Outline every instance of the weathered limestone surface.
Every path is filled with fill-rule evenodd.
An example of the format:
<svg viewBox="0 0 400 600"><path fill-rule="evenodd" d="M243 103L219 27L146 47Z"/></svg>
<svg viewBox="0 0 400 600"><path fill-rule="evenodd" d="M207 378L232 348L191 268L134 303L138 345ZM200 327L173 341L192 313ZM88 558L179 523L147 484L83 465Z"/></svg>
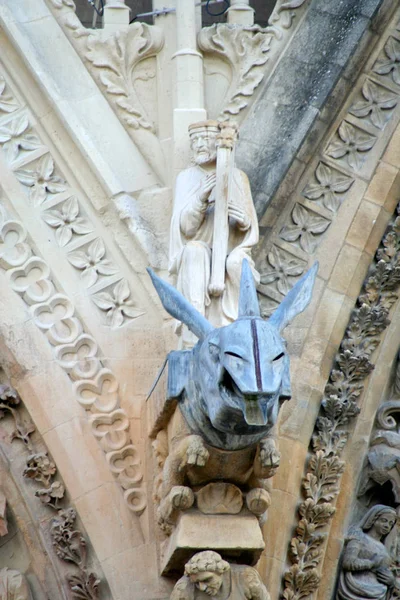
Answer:
<svg viewBox="0 0 400 600"><path fill-rule="evenodd" d="M176 580L160 578L160 536L151 495L155 488L146 396L165 355L175 344L171 320L166 320L143 268L149 263L163 271L166 264L174 172L173 127L176 40L173 14L157 18L157 31L136 24L121 38L121 58L112 84L108 78L111 70L93 63L116 58L116 36L106 43L88 38L74 19L71 0L0 1L0 178L1 182L0 291L0 361L13 384L17 387L75 505L99 573L107 579L113 600L168 600ZM219 115L231 83L242 83L234 92L252 89L241 112L239 164L248 173L257 199L262 238L255 261L261 273L264 314L270 314L315 259L321 263L312 304L285 333L292 358L293 401L282 409L279 427L281 466L272 481L272 505L263 532L267 543L258 568L273 600L281 595L283 575L293 563L287 549L296 525L311 437L333 361L370 264L397 203L400 191L400 153L398 60L388 55L399 42L398 18L388 23L396 2L313 0L291 10L297 15L289 29L280 28L291 44L269 43L268 34L255 30L234 38L254 45L241 62L237 48L229 45L218 55L207 50L204 82L206 102ZM398 346L400 310L396 304L372 360L376 368L365 381L362 409L342 458L346 463L334 516L321 531L329 536L318 567L322 578L317 597L327 600L333 596L337 566L358 478L379 404L385 401L390 372ZM7 479L10 465L6 464L0 483L9 502L9 537L0 541L0 561L14 553L22 561L13 567L26 574L34 600L59 597L59 581L43 557L32 566L31 554L39 546L46 519L39 500L34 517ZM202 518L231 520L243 500L231 486L228 501L216 487L196 499ZM115 106L125 92L111 93L125 60L133 68L134 88L128 109ZM150 137L156 149L152 168L144 153ZM22 465L22 457L14 449L8 458L13 469ZM144 123L128 110L144 108L151 117ZM240 77L249 65L252 83L247 89ZM192 97L185 98L185 83L179 89L189 115ZM163 169L159 158L164 156L168 183L159 183ZM9 445L9 431L1 429L0 444ZM0 531L4 531L4 518L0 492ZM135 44L146 44L143 62ZM382 73L382 63L392 60L388 73ZM221 35L224 43L232 40L225 29ZM343 153L346 144L355 144L353 151ZM123 120L129 114L138 129ZM17 536L17 523L28 524ZM214 531L204 531L205 545ZM175 4L159 0L153 5Z"/></svg>
<svg viewBox="0 0 400 600"><path fill-rule="evenodd" d="M374 16L383 3L382 0L367 0L336 2L314 0L311 5L271 78L267 82L241 129L241 135L237 155L238 165L249 175L257 214L261 218L308 135L315 137L313 129L319 119L326 122L337 111L341 100L349 90L371 47L371 42L376 38ZM332 104L332 94L339 79L341 79L341 89ZM321 126L318 127L317 140L321 134ZM330 105L326 111L322 112L326 105ZM386 3L388 9L392 8Z"/></svg>

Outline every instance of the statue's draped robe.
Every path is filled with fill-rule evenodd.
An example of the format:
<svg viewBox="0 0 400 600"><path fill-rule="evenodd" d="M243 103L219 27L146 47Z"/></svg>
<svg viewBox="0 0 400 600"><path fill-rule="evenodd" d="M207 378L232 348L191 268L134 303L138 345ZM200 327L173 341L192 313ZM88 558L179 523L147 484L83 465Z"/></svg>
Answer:
<svg viewBox="0 0 400 600"><path fill-rule="evenodd" d="M380 567L388 569L391 561L390 556L385 547L381 542L374 539L369 535L360 532L357 537L349 541L345 550L343 568L340 575L337 600L385 600L388 592L388 586L379 582L373 569ZM348 557L351 553L352 559L346 558L346 552Z"/></svg>
<svg viewBox="0 0 400 600"><path fill-rule="evenodd" d="M210 202L205 211L199 197L200 189L210 172L195 165L180 173L177 179L173 214L171 224L169 272L177 276L176 287L200 313L204 315L216 326L226 325L236 319L239 293L242 261L246 257L252 267L254 276L258 282L258 276L250 256L252 247L258 242L258 223L247 176L238 169L234 169L232 183L232 201L243 210L249 222L249 226L245 231L230 219L228 250L226 266L225 289L221 299L210 299L208 288L211 272L211 256L213 243L214 221L214 203Z"/></svg>

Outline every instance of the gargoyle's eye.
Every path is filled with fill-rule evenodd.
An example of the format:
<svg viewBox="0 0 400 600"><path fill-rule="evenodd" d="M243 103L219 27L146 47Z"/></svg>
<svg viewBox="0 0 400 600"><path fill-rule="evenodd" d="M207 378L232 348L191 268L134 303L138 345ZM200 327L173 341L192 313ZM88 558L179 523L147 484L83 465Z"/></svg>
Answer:
<svg viewBox="0 0 400 600"><path fill-rule="evenodd" d="M242 358L243 357L238 354L234 352L225 352L226 355L230 356L235 358L242 359Z"/></svg>
<svg viewBox="0 0 400 600"><path fill-rule="evenodd" d="M284 352L282 352L276 356L273 360L273 362L277 361L284 356Z"/></svg>

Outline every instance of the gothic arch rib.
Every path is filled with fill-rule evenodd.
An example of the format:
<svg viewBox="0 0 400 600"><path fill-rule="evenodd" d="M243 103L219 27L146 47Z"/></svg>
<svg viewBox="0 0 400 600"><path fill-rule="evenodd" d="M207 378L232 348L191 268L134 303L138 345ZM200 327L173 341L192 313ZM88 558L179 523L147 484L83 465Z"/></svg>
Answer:
<svg viewBox="0 0 400 600"><path fill-rule="evenodd" d="M270 592L277 597L285 582L276 573L287 576L287 598L298 598L305 585L302 571L293 585L289 580L296 575L296 567L291 574L287 568L303 560L293 553L294 546L288 551L294 528L299 524L298 507L304 498L302 485L305 465L309 464L309 448L315 422L334 361L368 270L400 196L400 184L398 151L399 139L399 88L379 75L379 65L385 54L385 47L393 36L398 39L398 24L400 16L398 11L386 27L334 122L324 136L320 146L320 154L315 152L293 191L286 187L281 215L275 220L272 213L270 236L266 234L259 247L257 265L264 279L261 290L268 302L264 301L265 315L291 286L290 280L294 280L317 258L321 267L312 304L285 333L292 358L293 399L283 407L280 423L280 449L282 453L282 467L274 478L274 494L271 513L265 528L265 537L268 541L265 561L260 565L268 581L274 581ZM367 149L360 164L345 164L332 148L340 147L343 122L375 139L372 147ZM382 123L373 123L358 112L368 92L369 82L383 87L391 96L395 106L391 116ZM274 514L274 506L280 506L280 513L296 515L295 522L283 529L279 516ZM339 557L334 540L326 555L330 566ZM296 231L311 226L310 219L316 229L308 238L301 240ZM318 586L317 576L308 580L310 594L316 593ZM337 194L327 194L324 186L334 184L338 183ZM326 598L327 588L323 583L319 597ZM275 215L276 207L269 207ZM320 571L325 574L329 568Z"/></svg>

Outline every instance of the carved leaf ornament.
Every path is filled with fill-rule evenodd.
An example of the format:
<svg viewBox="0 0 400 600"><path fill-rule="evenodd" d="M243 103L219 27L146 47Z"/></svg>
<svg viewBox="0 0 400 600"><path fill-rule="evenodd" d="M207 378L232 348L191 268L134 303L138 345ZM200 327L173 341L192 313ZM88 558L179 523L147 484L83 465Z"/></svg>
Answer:
<svg viewBox="0 0 400 600"><path fill-rule="evenodd" d="M52 479L57 475L57 468L46 452L36 452L30 437L35 430L33 423L29 420L21 418L19 411L22 404L18 395L14 389L6 385L0 385L0 420L8 414L12 416L15 426L15 432L11 437L11 441L16 438L20 439L30 453L27 458L23 476L39 483L43 486L35 491L35 495L46 506L58 515L50 521L50 534L56 554L61 560L75 564L76 571L67 573L66 578L73 598L88 600L98 600L100 579L88 568L88 561L86 541L80 531L74 528L77 514L73 508L61 508L59 504L65 502L65 487L61 481Z"/></svg>
<svg viewBox="0 0 400 600"><path fill-rule="evenodd" d="M267 256L267 260L272 269L261 274L261 283L265 285L276 281L277 289L281 294L286 295L292 287L291 279L299 276L304 273L306 265L304 262L292 257L289 261L287 258L287 254L274 245Z"/></svg>
<svg viewBox="0 0 400 600"><path fill-rule="evenodd" d="M22 184L30 188L29 198L34 206L40 206L47 198L49 193L56 194L67 190L67 183L60 177L54 174L55 164L50 154L47 154L41 158L34 169L21 169L14 171L16 177Z"/></svg>
<svg viewBox="0 0 400 600"><path fill-rule="evenodd" d="M270 25L279 26L284 29L288 29L291 27L295 14L292 9L300 8L304 4L306 0L292 0L288 1L282 0L278 0L277 6L275 7L273 12L270 17L268 22Z"/></svg>
<svg viewBox="0 0 400 600"><path fill-rule="evenodd" d="M332 169L324 163L320 162L315 173L315 177L318 183L312 183L308 184L303 193L306 198L313 201L317 200L321 200L324 207L333 212L337 212L341 204L342 199L341 195L348 191L351 186L354 182L354 179Z"/></svg>
<svg viewBox="0 0 400 600"><path fill-rule="evenodd" d="M304 500L299 506L299 518L295 536L290 543L289 554L292 565L285 575L283 597L287 600L298 600L309 596L318 588L320 576L317 570L322 557L322 547L327 535L318 531L329 524L335 509L333 503L339 492L340 477L344 469L344 462L340 459L349 434L349 425L360 411L358 403L364 388L364 381L374 367L370 357L380 342L380 336L389 324L389 311L398 298L398 289L400 282L400 203L396 215L386 231L369 272L338 353L325 390L311 443L312 453L303 483Z"/></svg>
<svg viewBox="0 0 400 600"><path fill-rule="evenodd" d="M343 121L338 129L337 136L327 150L327 155L335 159L340 159L344 158L351 168L357 170L361 169L364 161L364 153L370 150L374 145L376 141L376 137L369 134L355 127L346 121Z"/></svg>
<svg viewBox="0 0 400 600"><path fill-rule="evenodd" d="M155 54L161 49L163 42L161 31L154 27L152 28L143 23L134 23L127 29L119 32L105 40L96 35L89 36L87 40L88 51L86 57L92 65L100 70L100 80L106 88L107 93L113 96L118 107L123 110L125 124L135 129L142 128L154 131L154 125L150 122L135 90L133 73L135 68L140 61Z"/></svg>
<svg viewBox="0 0 400 600"><path fill-rule="evenodd" d="M390 36L384 48L385 57L378 60L374 67L374 72L380 75L387 75L391 74L393 80L395 84L400 85L400 41Z"/></svg>
<svg viewBox="0 0 400 600"><path fill-rule="evenodd" d="M379 129L383 129L391 114L391 110L397 105L399 100L398 96L367 79L362 88L362 94L365 100L360 100L356 102L350 107L349 112L355 116L361 118L369 117L373 125Z"/></svg>
<svg viewBox="0 0 400 600"><path fill-rule="evenodd" d="M313 213L300 204L296 203L292 212L292 224L285 226L279 234L286 241L291 242L298 241L302 249L306 252L311 254L315 249L318 242L317 236L325 232L331 222Z"/></svg>
<svg viewBox="0 0 400 600"><path fill-rule="evenodd" d="M74 196L64 202L61 206L61 210L54 209L45 211L42 213L42 217L47 224L56 229L55 236L57 242L59 246L63 247L71 241L73 234L80 235L88 234L93 231L93 227L88 220L80 216L80 210L78 201Z"/></svg>
<svg viewBox="0 0 400 600"><path fill-rule="evenodd" d="M204 28L200 31L198 38L199 47L203 52L215 54L219 56L230 65L232 74L230 86L223 104L224 108L220 116L226 118L236 115L248 105L248 99L259 85L264 76L264 71L262 67L266 62L268 58L266 54L269 50L273 35L265 30L258 26L246 27L240 27L224 24L215 24L210 27Z"/></svg>
<svg viewBox="0 0 400 600"><path fill-rule="evenodd" d="M126 280L122 280L114 286L111 292L100 292L93 296L93 300L100 309L106 312L106 323L112 327L118 327L122 325L126 317L136 318L144 313L138 309L130 298L130 290Z"/></svg>
<svg viewBox="0 0 400 600"><path fill-rule="evenodd" d="M37 136L29 132L30 128L28 117L26 114L22 114L8 123L0 126L0 144L2 144L6 159L8 163L14 162L18 157L21 151L31 151L41 147L41 142Z"/></svg>
<svg viewBox="0 0 400 600"><path fill-rule="evenodd" d="M105 258L106 251L105 246L102 240L99 237L90 244L86 251L82 250L78 250L68 254L68 260L73 266L81 271L81 279L86 287L90 287L97 282L99 275L107 276L116 274L118 270L112 263L111 261Z"/></svg>

